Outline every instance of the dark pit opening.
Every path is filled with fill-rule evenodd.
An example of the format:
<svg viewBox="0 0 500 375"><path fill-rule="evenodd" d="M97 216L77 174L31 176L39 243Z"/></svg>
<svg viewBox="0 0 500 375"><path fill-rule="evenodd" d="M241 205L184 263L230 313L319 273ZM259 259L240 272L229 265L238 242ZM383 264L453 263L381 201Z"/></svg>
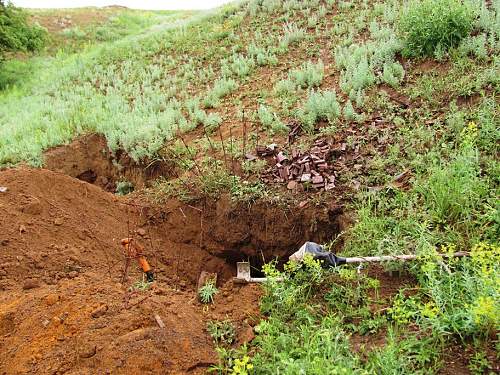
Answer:
<svg viewBox="0 0 500 375"><path fill-rule="evenodd" d="M76 176L77 179L93 184L97 179L97 174L92 170L87 170L82 173Z"/></svg>

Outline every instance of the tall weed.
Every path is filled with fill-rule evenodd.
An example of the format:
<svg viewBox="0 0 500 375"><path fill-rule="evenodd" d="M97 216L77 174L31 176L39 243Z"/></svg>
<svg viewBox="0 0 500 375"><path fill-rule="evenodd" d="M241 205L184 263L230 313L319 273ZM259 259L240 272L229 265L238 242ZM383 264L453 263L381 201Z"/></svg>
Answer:
<svg viewBox="0 0 500 375"><path fill-rule="evenodd" d="M458 45L460 41L471 33L474 25L475 13L473 8L468 1L456 0L411 0L403 11L399 21L399 29L404 39L405 43L403 53L408 56L433 56Z"/></svg>

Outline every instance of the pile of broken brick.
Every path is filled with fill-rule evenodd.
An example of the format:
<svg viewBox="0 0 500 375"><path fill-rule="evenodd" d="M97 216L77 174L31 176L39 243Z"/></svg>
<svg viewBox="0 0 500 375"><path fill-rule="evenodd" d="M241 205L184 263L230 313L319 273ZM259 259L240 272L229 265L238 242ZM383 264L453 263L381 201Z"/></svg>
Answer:
<svg viewBox="0 0 500 375"><path fill-rule="evenodd" d="M291 155L285 155L282 151L278 151L277 145L263 146L257 147L257 155L261 157L274 155L274 164L267 170L263 180L266 182L288 182L287 188L291 190L295 189L301 184L308 185L319 190L332 190L335 186L335 178L332 165L327 163L332 151L330 144L325 139L317 139L312 148L304 152L294 149L291 150Z"/></svg>

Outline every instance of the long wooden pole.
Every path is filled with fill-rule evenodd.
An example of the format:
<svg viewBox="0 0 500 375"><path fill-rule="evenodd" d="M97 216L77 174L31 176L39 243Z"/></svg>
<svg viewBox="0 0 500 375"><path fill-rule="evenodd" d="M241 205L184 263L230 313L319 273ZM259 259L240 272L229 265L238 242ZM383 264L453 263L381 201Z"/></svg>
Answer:
<svg viewBox="0 0 500 375"><path fill-rule="evenodd" d="M417 255L412 254L410 255L391 255L383 256L361 257L351 257L345 258L347 263L368 263L388 261L406 261L418 259ZM442 258L457 257L462 257L470 255L468 252L457 252L451 255L443 254L438 254L438 256Z"/></svg>

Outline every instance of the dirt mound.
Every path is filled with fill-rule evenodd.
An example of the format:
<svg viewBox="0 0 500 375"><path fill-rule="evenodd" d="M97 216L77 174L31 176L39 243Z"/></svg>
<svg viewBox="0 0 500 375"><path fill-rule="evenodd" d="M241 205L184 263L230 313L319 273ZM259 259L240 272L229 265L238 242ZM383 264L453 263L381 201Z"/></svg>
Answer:
<svg viewBox="0 0 500 375"><path fill-rule="evenodd" d="M225 283L214 304L206 310L197 300L194 286L201 270L218 273L222 284L234 274L233 266L193 244L178 242L160 227L139 227L139 223L147 221L145 208L105 192L98 187L61 174L45 170L15 169L0 172L0 185L8 190L0 193L0 228L0 374L38 373L43 374L134 373L203 373L217 358L211 339L205 329L207 320L228 318L235 321L240 335L248 335L248 320L254 321L258 311L259 290L256 286L233 287L231 282ZM156 273L157 280L150 289L129 288L142 277L135 263L130 267L128 283L120 284L124 259L118 241L133 232L146 246L146 254ZM160 328L155 318L155 313L164 321L165 328Z"/></svg>
<svg viewBox="0 0 500 375"><path fill-rule="evenodd" d="M139 224L144 221L142 207L103 191L97 187L64 175L44 170L19 169L0 172L0 186L5 186L8 190L0 195L0 203L4 214L0 219L2 230L0 241L3 256L0 265L0 276L9 275L8 279L0 280L0 288L8 289L28 279L34 278L39 283L52 284L60 279L72 277L89 269L102 271L114 276L118 280L119 269L122 265L123 255L120 245L120 240L139 228ZM195 286L202 265L207 271L220 273L226 281L232 275L233 269L222 259L214 257L193 245L181 242L175 242L176 237L160 228L153 228L142 229L141 241L146 245L148 256L153 264L167 281L173 278L172 271L179 266L172 261L181 257L191 260L182 270L185 282ZM165 262L161 262L160 257L166 258Z"/></svg>
<svg viewBox="0 0 500 375"><path fill-rule="evenodd" d="M131 296L127 308L123 302L125 293L121 284L114 284L98 273L88 272L74 279L64 280L56 285L42 287L25 292L13 291L0 295L0 374L88 374L93 373L138 374L148 373L161 374L201 374L218 360L210 337L205 330L207 320L229 319L234 321L241 340L246 337L249 328L257 316L259 291L256 285L234 288L228 284L216 297L215 304L206 310L197 302L193 292L175 289L158 283L149 290ZM155 319L155 315L159 316L166 328L160 328Z"/></svg>

